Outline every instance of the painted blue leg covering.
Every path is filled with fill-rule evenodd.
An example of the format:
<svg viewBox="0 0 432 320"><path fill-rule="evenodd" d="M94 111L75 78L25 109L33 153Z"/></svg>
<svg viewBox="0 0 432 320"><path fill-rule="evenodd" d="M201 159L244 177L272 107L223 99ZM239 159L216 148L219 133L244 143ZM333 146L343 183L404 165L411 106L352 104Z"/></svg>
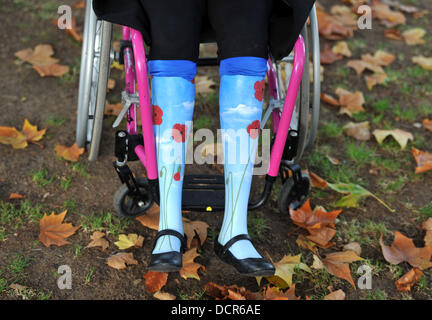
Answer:
<svg viewBox="0 0 432 320"><path fill-rule="evenodd" d="M257 150L260 122L262 114L267 63L265 59L254 57L241 57L222 60L220 67L221 82L220 87L220 115L225 162L225 206L224 219L218 241L223 245L236 235L248 233L247 226L248 201L250 192L254 162ZM241 240L231 246L230 251L237 259L254 258L260 258L261 256L249 241Z"/></svg>
<svg viewBox="0 0 432 320"><path fill-rule="evenodd" d="M194 109L195 87L193 81L196 71L195 63L188 61L167 61L155 60L149 62L149 73L153 76L151 82L153 117L154 130L156 141L157 158L159 175L160 201L160 213L159 230L173 229L183 234L182 211L182 189L184 172L185 152L188 141ZM157 241L153 254L173 251L180 251L180 241L175 236L163 236Z"/></svg>

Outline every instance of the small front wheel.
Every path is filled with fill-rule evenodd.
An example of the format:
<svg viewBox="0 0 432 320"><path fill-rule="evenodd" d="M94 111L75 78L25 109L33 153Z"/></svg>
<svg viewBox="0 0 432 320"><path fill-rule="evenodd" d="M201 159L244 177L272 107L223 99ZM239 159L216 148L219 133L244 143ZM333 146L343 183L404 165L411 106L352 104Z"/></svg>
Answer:
<svg viewBox="0 0 432 320"><path fill-rule="evenodd" d="M137 178L136 180L140 193L139 195L133 194L128 188L126 184L124 184L119 188L114 197L114 202L115 214L120 217L131 218L135 218L144 214L148 210L152 207L154 201L152 192L148 180L145 178Z"/></svg>
<svg viewBox="0 0 432 320"><path fill-rule="evenodd" d="M299 181L296 186L293 177L289 177L284 183L278 199L278 206L280 211L284 214L289 214L290 205L295 211L302 206L306 201L309 193L310 183L310 178L306 173L302 173L300 181Z"/></svg>

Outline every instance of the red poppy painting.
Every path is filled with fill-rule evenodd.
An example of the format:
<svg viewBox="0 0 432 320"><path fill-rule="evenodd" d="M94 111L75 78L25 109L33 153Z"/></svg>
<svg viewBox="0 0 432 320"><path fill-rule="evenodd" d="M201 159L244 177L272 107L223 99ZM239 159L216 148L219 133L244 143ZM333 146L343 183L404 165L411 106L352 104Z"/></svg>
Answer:
<svg viewBox="0 0 432 320"><path fill-rule="evenodd" d="M259 101L263 101L264 97L265 84L265 80L261 80L263 81L259 81L255 82L254 88L255 90L255 98Z"/></svg>
<svg viewBox="0 0 432 320"><path fill-rule="evenodd" d="M159 106L155 105L152 106L153 120L153 124L156 125L160 125L162 122L163 111L162 110Z"/></svg>
<svg viewBox="0 0 432 320"><path fill-rule="evenodd" d="M260 122L259 120L255 120L247 127L247 131L249 135L252 139L257 139L259 135L260 126Z"/></svg>
<svg viewBox="0 0 432 320"><path fill-rule="evenodd" d="M172 137L176 142L180 143L185 142L186 138L187 126L183 124L175 124L172 129Z"/></svg>

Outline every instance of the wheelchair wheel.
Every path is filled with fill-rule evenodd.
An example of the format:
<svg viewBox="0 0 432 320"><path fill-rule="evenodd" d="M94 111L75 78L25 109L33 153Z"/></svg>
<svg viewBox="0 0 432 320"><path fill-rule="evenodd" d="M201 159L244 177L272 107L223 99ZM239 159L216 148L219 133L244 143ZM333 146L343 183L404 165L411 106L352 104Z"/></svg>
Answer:
<svg viewBox="0 0 432 320"><path fill-rule="evenodd" d="M93 120L95 109L99 68L101 41L102 25L101 21L98 21L92 7L92 1L87 1L86 6L83 46L82 49L80 75L78 99L76 137L76 141L79 147L88 147L92 137L92 132Z"/></svg>
<svg viewBox="0 0 432 320"><path fill-rule="evenodd" d="M99 63L98 69L97 86L95 97L95 108L91 128L89 128L88 132L90 136L90 145L89 160L94 161L98 158L100 144L102 133L103 122L109 74L110 74L110 69L113 58L112 45L112 23L105 21L101 21L101 39Z"/></svg>
<svg viewBox="0 0 432 320"><path fill-rule="evenodd" d="M139 178L135 180L142 196L137 197L136 195L132 195L128 187L124 184L119 188L114 197L114 202L115 214L120 217L125 218L135 218L142 215L151 208L154 202L153 196L147 178Z"/></svg>
<svg viewBox="0 0 432 320"><path fill-rule="evenodd" d="M278 199L278 206L281 213L285 214L289 214L290 207L295 210L301 207L305 202L307 198L309 192L310 186L310 179L307 174L302 172L300 182L295 187L295 183L293 177L287 178L284 183Z"/></svg>

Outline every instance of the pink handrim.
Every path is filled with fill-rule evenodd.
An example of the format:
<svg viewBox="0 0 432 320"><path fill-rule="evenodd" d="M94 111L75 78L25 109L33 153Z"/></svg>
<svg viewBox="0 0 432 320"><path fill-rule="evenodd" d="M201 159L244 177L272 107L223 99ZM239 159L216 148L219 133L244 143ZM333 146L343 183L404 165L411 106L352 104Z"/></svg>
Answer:
<svg viewBox="0 0 432 320"><path fill-rule="evenodd" d="M135 94L136 92L135 72L134 67L133 56L133 52L127 47L124 51L125 80L125 87L126 93L131 94ZM137 134L137 122L136 115L137 117L136 109L136 105L132 104L127 113L127 122L126 127L129 134L133 135ZM131 40L131 31L129 27L122 27L123 35L123 40L127 41Z"/></svg>
<svg viewBox="0 0 432 320"><path fill-rule="evenodd" d="M303 37L300 35L295 45L294 52L294 56L293 69L284 103L284 107L277 127L277 131L275 141L271 151L269 168L267 174L271 176L277 177L283 152L290 127L291 121L295 106L296 101L302 78L305 61L305 45Z"/></svg>

